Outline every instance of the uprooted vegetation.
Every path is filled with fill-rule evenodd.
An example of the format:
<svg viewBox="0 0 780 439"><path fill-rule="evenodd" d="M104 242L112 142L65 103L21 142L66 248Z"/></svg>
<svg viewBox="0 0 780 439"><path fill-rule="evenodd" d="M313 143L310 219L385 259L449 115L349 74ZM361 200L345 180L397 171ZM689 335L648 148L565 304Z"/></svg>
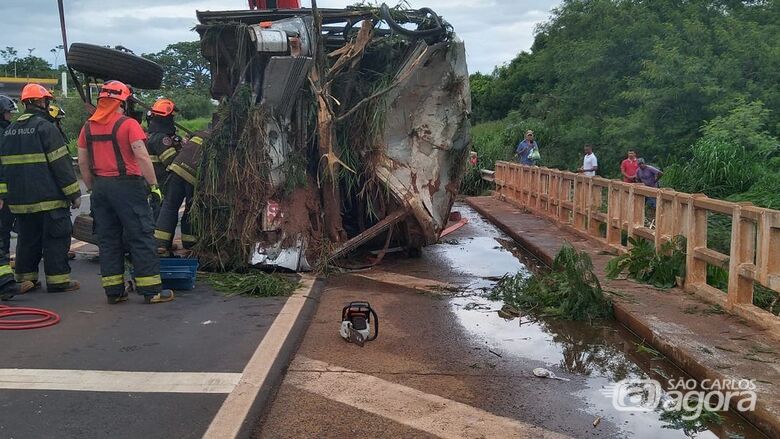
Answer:
<svg viewBox="0 0 780 439"><path fill-rule="evenodd" d="M586 252L578 252L570 243L565 243L555 258L550 271L529 276L522 273L504 276L491 291L491 299L502 300L507 304L528 312L534 312L570 320L592 320L612 317L612 303L605 295L597 277L593 272L592 260Z"/></svg>
<svg viewBox="0 0 780 439"><path fill-rule="evenodd" d="M256 297L290 296L301 283L292 278L277 274L271 274L252 269L246 272L240 273L201 273L200 277L209 283L209 285L217 291L229 297L238 295Z"/></svg>
<svg viewBox="0 0 780 439"><path fill-rule="evenodd" d="M341 257L360 245L403 247L411 251L436 241L446 222L462 175L469 142L469 94L463 47L448 25L430 10L406 11L401 8L362 6L340 10L229 12L199 12L202 53L211 62L213 97L221 101L216 122L199 165L199 190L193 207L193 222L200 239L196 252L204 267L221 271L242 270L251 264L281 266L280 259L290 259L290 249L299 252L285 268L304 271L309 265L324 272L334 255L321 251L329 247ZM397 24L416 24L416 32Z"/></svg>

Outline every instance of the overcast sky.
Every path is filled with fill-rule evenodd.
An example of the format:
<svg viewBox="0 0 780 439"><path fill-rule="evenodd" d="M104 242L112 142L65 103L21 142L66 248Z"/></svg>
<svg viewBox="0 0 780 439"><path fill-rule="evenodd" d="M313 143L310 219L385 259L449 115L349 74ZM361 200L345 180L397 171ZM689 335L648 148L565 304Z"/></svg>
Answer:
<svg viewBox="0 0 780 439"><path fill-rule="evenodd" d="M196 23L195 10L224 10L247 9L247 0L65 0L65 8L69 42L83 42L104 45L123 45L138 53L156 52L173 42L197 39L197 34L190 30ZM491 72L494 66L510 61L518 52L529 49L532 43L535 24L547 20L551 9L559 4L561 0L408 0L412 8L430 7L450 22L466 44L470 72ZM13 46L19 51L19 56L26 56L29 49L35 49L32 54L46 59L54 65L55 55L49 51L61 43L60 30L56 0L0 0L0 16L3 20L0 47ZM356 0L319 0L319 7L343 7L349 4L354 4ZM310 7L310 0L302 0L302 6ZM63 63L63 57L60 53L56 61Z"/></svg>

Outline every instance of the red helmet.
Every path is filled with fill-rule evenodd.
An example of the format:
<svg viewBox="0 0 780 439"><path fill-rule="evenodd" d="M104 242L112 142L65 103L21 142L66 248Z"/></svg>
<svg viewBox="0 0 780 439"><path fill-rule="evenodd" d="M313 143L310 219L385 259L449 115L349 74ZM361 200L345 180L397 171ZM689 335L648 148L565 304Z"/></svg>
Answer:
<svg viewBox="0 0 780 439"><path fill-rule="evenodd" d="M177 109L173 101L169 99L163 98L156 101L152 107L151 111L155 116L166 117L172 115Z"/></svg>
<svg viewBox="0 0 780 439"><path fill-rule="evenodd" d="M36 99L40 99L49 98L53 99L53 96L48 89L41 85L36 83L29 83L23 88L21 96L21 100L24 101Z"/></svg>
<svg viewBox="0 0 780 439"><path fill-rule="evenodd" d="M122 102L126 102L130 97L132 93L131 89L126 85L119 81L114 80L104 83L102 86L98 97L99 99L104 98L110 98L118 100Z"/></svg>

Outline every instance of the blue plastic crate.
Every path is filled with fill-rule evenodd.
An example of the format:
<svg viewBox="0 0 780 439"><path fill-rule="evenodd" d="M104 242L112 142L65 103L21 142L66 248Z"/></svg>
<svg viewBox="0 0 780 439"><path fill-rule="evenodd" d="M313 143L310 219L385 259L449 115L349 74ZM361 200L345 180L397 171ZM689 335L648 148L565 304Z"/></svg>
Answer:
<svg viewBox="0 0 780 439"><path fill-rule="evenodd" d="M187 258L160 258L160 273L163 289L184 290L190 290L195 287L196 275L199 264L197 259Z"/></svg>

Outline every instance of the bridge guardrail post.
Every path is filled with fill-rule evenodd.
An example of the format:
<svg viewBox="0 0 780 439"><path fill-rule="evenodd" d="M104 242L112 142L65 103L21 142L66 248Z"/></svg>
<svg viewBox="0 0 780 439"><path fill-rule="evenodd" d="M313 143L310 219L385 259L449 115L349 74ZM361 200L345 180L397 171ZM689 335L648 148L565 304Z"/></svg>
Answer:
<svg viewBox="0 0 780 439"><path fill-rule="evenodd" d="M689 217L688 225L689 235L687 239L686 274L686 278L685 282L686 288L695 288L707 282L707 263L696 257L696 247L707 247L707 211L696 207L695 202L697 198L707 198L702 194L695 194L688 200L689 212Z"/></svg>
<svg viewBox="0 0 780 439"><path fill-rule="evenodd" d="M742 207L739 203L733 207L729 267L729 277L727 303L730 309L739 304L753 304L753 279L743 275L743 267L753 266L755 250L756 228L755 224L742 216Z"/></svg>

